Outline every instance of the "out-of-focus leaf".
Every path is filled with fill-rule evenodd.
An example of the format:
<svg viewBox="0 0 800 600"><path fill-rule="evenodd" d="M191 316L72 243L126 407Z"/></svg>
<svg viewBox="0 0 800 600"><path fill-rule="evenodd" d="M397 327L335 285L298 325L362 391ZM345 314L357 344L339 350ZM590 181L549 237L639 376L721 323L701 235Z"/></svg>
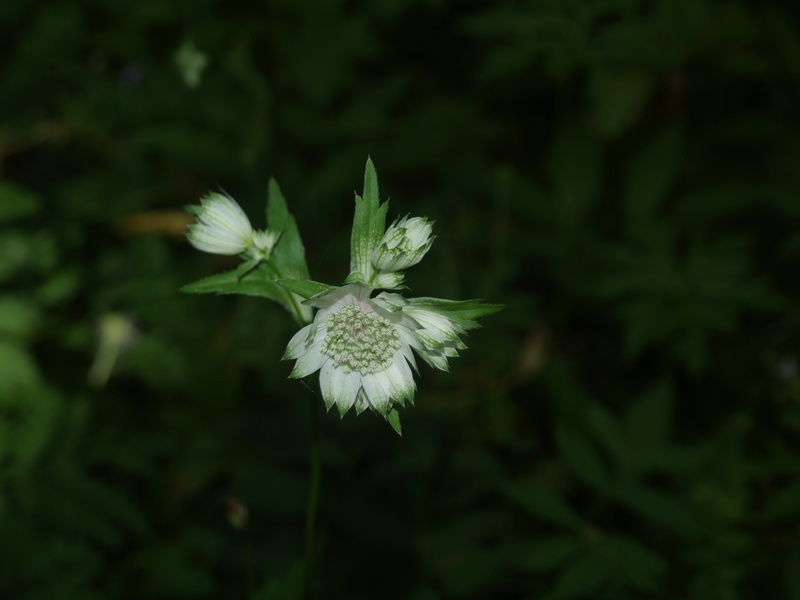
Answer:
<svg viewBox="0 0 800 600"><path fill-rule="evenodd" d="M560 454L568 466L579 479L599 490L607 490L612 482L606 465L593 445L583 434L568 426L561 424L556 427L556 439Z"/></svg>
<svg viewBox="0 0 800 600"><path fill-rule="evenodd" d="M20 389L35 385L40 381L39 369L32 357L23 346L11 340L0 338L0 402L2 402L2 396L19 392Z"/></svg>
<svg viewBox="0 0 800 600"><path fill-rule="evenodd" d="M643 230L653 220L658 218L658 212L679 175L682 137L680 127L676 124L671 124L652 140L635 158L628 170L628 176L624 199L625 206L628 214L628 225L632 233Z"/></svg>
<svg viewBox="0 0 800 600"><path fill-rule="evenodd" d="M21 218L29 216L39 210L40 204L39 198L32 192L23 188L7 182L0 181L0 223L6 223Z"/></svg>
<svg viewBox="0 0 800 600"><path fill-rule="evenodd" d="M696 516L685 502L671 495L633 483L615 487L615 495L624 505L637 514L648 521L680 536L689 536L699 525Z"/></svg>
<svg viewBox="0 0 800 600"><path fill-rule="evenodd" d="M569 535L560 535L547 538L543 540L527 542L512 546L509 550L509 561L515 568L536 573L550 571L560 567L577 553L586 543L577 537Z"/></svg>
<svg viewBox="0 0 800 600"><path fill-rule="evenodd" d="M613 571L624 573L626 582L642 591L649 592L659 587L660 579L666 571L668 565L661 556L646 546L631 538L619 535L604 534L597 549L604 559L613 563Z"/></svg>
<svg viewBox="0 0 800 600"><path fill-rule="evenodd" d="M39 312L34 304L29 300L24 300L23 298L6 295L7 296L0 296L0 334L4 334L19 338L23 338L28 335L36 325L39 319Z"/></svg>
<svg viewBox="0 0 800 600"><path fill-rule="evenodd" d="M594 555L586 555L576 560L560 572L553 588L550 592L541 597L545 600L566 600L572 598L588 597L602 589L608 578L608 573L606 565Z"/></svg>
<svg viewBox="0 0 800 600"><path fill-rule="evenodd" d="M573 226L575 220L584 217L597 200L601 183L602 163L602 149L598 137L583 124L576 122L567 122L562 127L555 142L551 155L550 172L555 185L556 199L558 203L558 212L566 225Z"/></svg>
<svg viewBox="0 0 800 600"><path fill-rule="evenodd" d="M533 483L528 481L516 481L504 485L502 489L505 496L536 518L564 527L573 528L581 524L581 519L572 509L555 494L541 489Z"/></svg>

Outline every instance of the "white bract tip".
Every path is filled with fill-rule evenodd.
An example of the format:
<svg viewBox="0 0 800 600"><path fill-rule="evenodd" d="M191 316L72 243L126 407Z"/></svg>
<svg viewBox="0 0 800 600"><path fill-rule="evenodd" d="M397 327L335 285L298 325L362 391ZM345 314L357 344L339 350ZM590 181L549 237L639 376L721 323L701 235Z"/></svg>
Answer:
<svg viewBox="0 0 800 600"><path fill-rule="evenodd" d="M386 231L378 246L373 253L372 258L373 267L383 271L393 272L405 269L418 263L430 249L434 239L432 235L432 223L423 217L405 217L390 226Z"/></svg>
<svg viewBox="0 0 800 600"><path fill-rule="evenodd" d="M239 205L232 199L222 194L216 193L211 193L201 199L200 207L192 207L188 209L197 217L197 224L190 226L187 236L188 241L196 248L202 251L216 254L231 255L241 254L253 244L252 236L253 232L249 219Z"/></svg>

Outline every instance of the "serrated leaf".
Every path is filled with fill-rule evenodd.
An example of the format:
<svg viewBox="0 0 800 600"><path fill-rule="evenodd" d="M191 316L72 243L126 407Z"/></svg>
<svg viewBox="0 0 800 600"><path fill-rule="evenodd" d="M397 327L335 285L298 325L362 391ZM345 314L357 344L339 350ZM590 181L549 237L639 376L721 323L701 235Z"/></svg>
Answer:
<svg viewBox="0 0 800 600"><path fill-rule="evenodd" d="M260 265L255 269L248 263L243 263L236 269L208 277L182 287L181 292L193 293L239 294L266 297L281 302L285 300L288 292L276 284L274 276L264 264Z"/></svg>
<svg viewBox="0 0 800 600"><path fill-rule="evenodd" d="M333 286L310 280L292 279L279 279L274 282L301 297L307 299L320 294L327 293L337 288Z"/></svg>
<svg viewBox="0 0 800 600"><path fill-rule="evenodd" d="M269 229L280 232L281 236L273 250L271 258L283 278L308 279L309 274L305 256L305 251L295 219L289 211L284 197L275 179L270 179L268 189L267 214L267 221Z"/></svg>
<svg viewBox="0 0 800 600"><path fill-rule="evenodd" d="M593 445L588 441L584 435L565 425L559 425L556 429L556 440L561 455L567 465L579 479L599 490L607 490L611 483L608 469Z"/></svg>
<svg viewBox="0 0 800 600"><path fill-rule="evenodd" d="M377 248L385 230L386 213L388 209L388 203L380 204L377 175L372 161L368 158L366 165L365 172L363 197L355 195L355 212L351 240L351 276L347 279L352 279L357 272L364 278L358 281L367 285L374 272L371 260L373 251Z"/></svg>

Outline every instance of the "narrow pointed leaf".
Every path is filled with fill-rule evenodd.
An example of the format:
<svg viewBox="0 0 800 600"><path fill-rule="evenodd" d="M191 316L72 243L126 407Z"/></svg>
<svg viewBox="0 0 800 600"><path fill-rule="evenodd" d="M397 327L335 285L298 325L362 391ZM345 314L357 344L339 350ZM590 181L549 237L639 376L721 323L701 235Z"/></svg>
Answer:
<svg viewBox="0 0 800 600"><path fill-rule="evenodd" d="M279 279L274 281L279 285L305 299L311 298L313 296L332 291L335 287L325 284L309 280L293 279Z"/></svg>

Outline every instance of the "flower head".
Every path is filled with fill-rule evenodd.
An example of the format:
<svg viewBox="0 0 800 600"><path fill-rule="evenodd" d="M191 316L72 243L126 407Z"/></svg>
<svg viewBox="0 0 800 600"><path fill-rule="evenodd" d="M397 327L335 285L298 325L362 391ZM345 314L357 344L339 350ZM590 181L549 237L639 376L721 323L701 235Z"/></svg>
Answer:
<svg viewBox="0 0 800 600"><path fill-rule="evenodd" d="M405 269L418 263L429 250L435 237L432 233L432 223L423 217L405 217L394 223L387 229L372 256L372 264L381 271L393 272Z"/></svg>
<svg viewBox="0 0 800 600"><path fill-rule="evenodd" d="M238 204L231 198L223 194L211 193L201 199L201 205L187 208L197 218L197 224L189 226L188 240L194 247L202 251L216 254L235 255L246 253L249 257L264 260L268 259L280 234L271 230L259 231L253 229L247 216Z"/></svg>
<svg viewBox="0 0 800 600"><path fill-rule="evenodd" d="M196 248L202 251L216 254L233 255L240 254L251 245L253 230L248 218L239 205L230 197L217 193L211 193L201 199L201 206L187 208L197 217L197 224L190 226L187 236L189 242Z"/></svg>
<svg viewBox="0 0 800 600"><path fill-rule="evenodd" d="M401 311L391 311L370 298L371 289L353 283L333 290L321 296L308 299L306 303L319 308L313 322L299 331L289 343L284 358L298 360L290 376L299 378L320 370L320 385L327 408L336 405L342 416L354 405L358 413L369 407L386 417L393 404L402 404L413 399L415 385L411 368L415 363L411 348L419 348L419 341L414 332L418 324Z"/></svg>

